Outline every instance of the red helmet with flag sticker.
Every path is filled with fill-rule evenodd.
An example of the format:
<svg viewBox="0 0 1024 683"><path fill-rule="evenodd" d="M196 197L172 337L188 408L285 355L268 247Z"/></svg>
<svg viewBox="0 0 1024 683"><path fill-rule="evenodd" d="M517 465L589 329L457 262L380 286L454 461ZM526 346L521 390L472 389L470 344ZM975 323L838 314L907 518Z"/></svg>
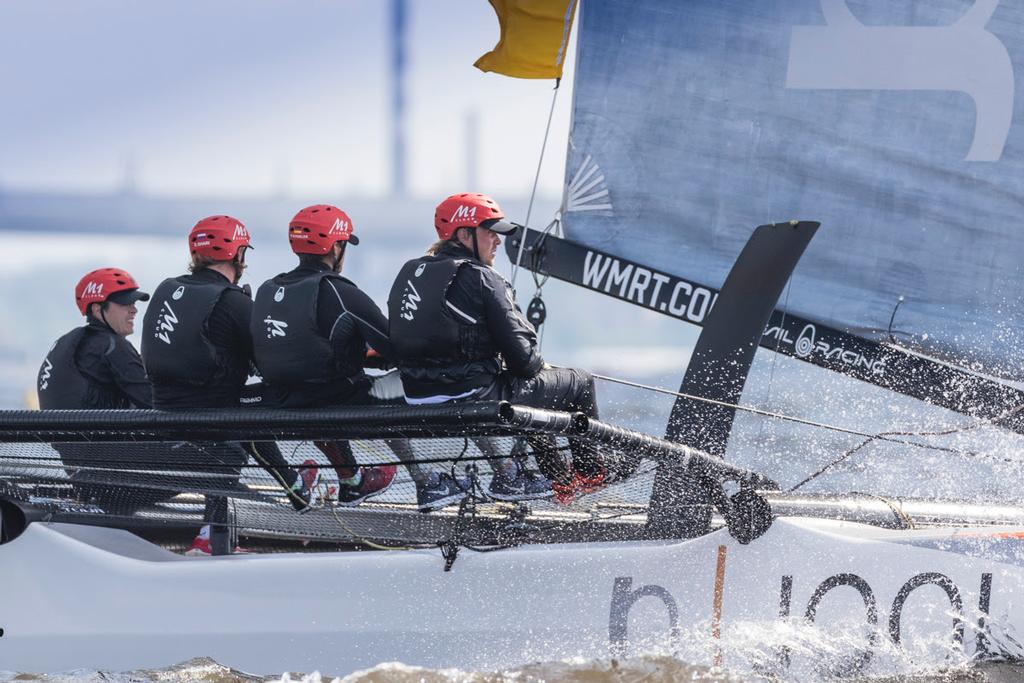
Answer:
<svg viewBox="0 0 1024 683"><path fill-rule="evenodd" d="M190 252L193 256L197 256L217 261L230 261L234 259L240 248L245 247L251 248L250 241L250 236L244 224L238 219L225 215L205 217L192 228L188 238Z"/></svg>
<svg viewBox="0 0 1024 683"><path fill-rule="evenodd" d="M478 193L460 193L448 197L437 206L435 212L435 228L440 239L449 240L457 229L465 227L470 228L482 227L501 234L513 233L519 226L503 220L504 214L496 202L489 196Z"/></svg>
<svg viewBox="0 0 1024 683"><path fill-rule="evenodd" d="M353 232L353 223L345 212L334 206L325 204L320 204L304 208L297 213L289 224L289 242L294 253L323 255L328 253L336 242L343 241L357 246L359 239Z"/></svg>
<svg viewBox="0 0 1024 683"><path fill-rule="evenodd" d="M130 305L137 301L149 301L150 295L139 290L139 285L127 271L117 268L110 267L93 270L82 277L75 288L75 301L81 313L85 315L91 303L102 303L108 300L124 305Z"/></svg>

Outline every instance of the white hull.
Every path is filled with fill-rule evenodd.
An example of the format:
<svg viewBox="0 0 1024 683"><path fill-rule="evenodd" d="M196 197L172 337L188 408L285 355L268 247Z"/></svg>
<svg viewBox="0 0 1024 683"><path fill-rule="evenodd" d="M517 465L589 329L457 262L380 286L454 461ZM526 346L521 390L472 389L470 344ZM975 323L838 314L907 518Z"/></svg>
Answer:
<svg viewBox="0 0 1024 683"><path fill-rule="evenodd" d="M173 555L123 531L34 522L15 540L0 547L0 628L0 660L5 670L46 672L80 668L114 670L163 667L201 655L252 673L277 674L287 670L341 674L394 659L412 665L490 670L528 662L572 657L605 658L656 644L712 661L716 654L714 606L716 570L723 567L720 627L726 667L730 666L729 639L740 633L779 633L784 577L791 577L789 614L803 616L817 588L821 595L815 620L835 635L842 620L863 625L867 617L862 596L848 584L824 592L819 586L858 577L874 597L880 634L872 649L887 652L893 603L897 601L903 646L941 648L952 640L954 611L941 587L929 583L909 592L901 609L897 597L908 581L923 573L946 577L961 599L966 628L962 652L973 652L985 576L991 574L990 616L1000 641L1024 625L1024 572L1019 565L917 545L974 532L893 532L849 523L780 518L763 538L741 547L722 531L688 542L637 542L525 547L481 554L464 550L447 574L439 551L367 552L190 558ZM990 529L975 530L988 541L987 557L1013 558L1023 542ZM867 641L853 629L851 650ZM800 653L792 653L790 666L799 666ZM879 666L881 653L867 667Z"/></svg>

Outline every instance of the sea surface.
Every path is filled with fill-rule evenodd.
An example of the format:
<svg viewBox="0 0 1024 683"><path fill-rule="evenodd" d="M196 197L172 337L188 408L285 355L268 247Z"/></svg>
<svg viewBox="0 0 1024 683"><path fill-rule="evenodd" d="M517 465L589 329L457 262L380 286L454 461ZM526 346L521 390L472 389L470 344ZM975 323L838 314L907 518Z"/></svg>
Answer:
<svg viewBox="0 0 1024 683"><path fill-rule="evenodd" d="M498 671L463 671L456 669L426 669L395 663L383 663L372 668L338 675L325 675L318 672L307 673L287 672L279 676L258 676L226 667L208 658L196 658L173 667L122 672L77 670L47 675L0 672L0 682L91 683L246 683L267 682L296 683L524 683L560 682L569 683L674 683L686 681L699 681L729 683L776 681L781 679L762 676L737 674L727 671L695 665L667 656L643 656L623 660L579 661L559 661L530 664L522 667ZM1009 683L1024 680L1024 667L1007 663L994 663L967 668L963 667L920 673L873 678L846 679L854 683ZM827 680L806 678L801 680Z"/></svg>

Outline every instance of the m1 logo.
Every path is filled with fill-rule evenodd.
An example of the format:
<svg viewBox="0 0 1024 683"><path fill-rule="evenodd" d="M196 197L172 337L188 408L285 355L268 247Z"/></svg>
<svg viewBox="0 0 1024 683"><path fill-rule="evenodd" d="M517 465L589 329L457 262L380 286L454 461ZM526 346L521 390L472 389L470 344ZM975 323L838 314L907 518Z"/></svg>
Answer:
<svg viewBox="0 0 1024 683"><path fill-rule="evenodd" d="M266 338L271 339L274 337L285 337L288 324L284 321L276 320L267 316L264 320L266 327Z"/></svg>
<svg viewBox="0 0 1024 683"><path fill-rule="evenodd" d="M170 346L172 342L171 334L175 331L175 326L180 321L167 300L162 303L157 323L156 331L154 336ZM184 288L180 287L173 293L176 295Z"/></svg>
<svg viewBox="0 0 1024 683"><path fill-rule="evenodd" d="M233 239L249 239L249 234L246 228L243 224L239 223L235 225Z"/></svg>
<svg viewBox="0 0 1024 683"><path fill-rule="evenodd" d="M414 320L416 311L418 310L418 304L422 299L412 282L413 281L407 280L407 286L404 288L402 298L400 310L400 316L404 319L410 321ZM417 269L417 277L419 274L419 269Z"/></svg>
<svg viewBox="0 0 1024 683"><path fill-rule="evenodd" d="M103 283L98 283L91 281L84 287L83 296L87 297L94 296L102 296L103 288L104 287Z"/></svg>
<svg viewBox="0 0 1024 683"><path fill-rule="evenodd" d="M43 367L39 379L39 388L41 391L48 389L48 382L51 376L53 365L48 356L44 361Z"/></svg>
<svg viewBox="0 0 1024 683"><path fill-rule="evenodd" d="M451 222L475 220L476 207L471 207L464 205L460 205L455 210L451 218Z"/></svg>
<svg viewBox="0 0 1024 683"><path fill-rule="evenodd" d="M338 217L334 222L330 230L330 234L345 234L349 232L349 224L344 220Z"/></svg>

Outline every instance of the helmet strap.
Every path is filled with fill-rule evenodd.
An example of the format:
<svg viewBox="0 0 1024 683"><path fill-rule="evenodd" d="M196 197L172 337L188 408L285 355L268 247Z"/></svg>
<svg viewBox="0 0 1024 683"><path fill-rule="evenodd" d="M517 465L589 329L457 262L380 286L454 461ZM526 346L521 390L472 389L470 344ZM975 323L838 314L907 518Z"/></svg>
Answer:
<svg viewBox="0 0 1024 683"><path fill-rule="evenodd" d="M472 231L473 253L475 258L479 261L481 260L478 245L478 241L477 236L478 228L473 228Z"/></svg>
<svg viewBox="0 0 1024 683"><path fill-rule="evenodd" d="M105 301L99 303L100 319L102 323L112 331L114 330L107 320L105 315L105 311L107 307L107 302Z"/></svg>
<svg viewBox="0 0 1024 683"><path fill-rule="evenodd" d="M234 272L234 279L232 284L238 284L243 274L245 268L244 259L244 252L242 247L236 254L231 262Z"/></svg>
<svg viewBox="0 0 1024 683"><path fill-rule="evenodd" d="M337 274L340 270L341 261L343 260L347 243L344 241L337 241L332 246L332 255L333 253L333 246L340 244L341 246L336 255L332 257L331 270Z"/></svg>

